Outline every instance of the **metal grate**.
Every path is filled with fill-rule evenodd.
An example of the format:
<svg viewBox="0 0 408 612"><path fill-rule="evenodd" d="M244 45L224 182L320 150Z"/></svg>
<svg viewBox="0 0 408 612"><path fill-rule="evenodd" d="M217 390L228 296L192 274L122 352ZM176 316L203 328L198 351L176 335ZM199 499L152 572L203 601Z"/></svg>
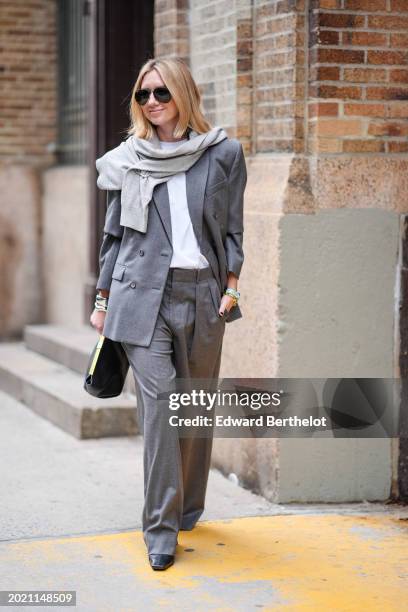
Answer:
<svg viewBox="0 0 408 612"><path fill-rule="evenodd" d="M88 48L89 42L87 8L88 3L83 0L58 0L57 4L58 10L58 92L59 99L58 108L58 137L57 154L58 164L85 164L87 160L88 140L87 122L88 92Z"/></svg>

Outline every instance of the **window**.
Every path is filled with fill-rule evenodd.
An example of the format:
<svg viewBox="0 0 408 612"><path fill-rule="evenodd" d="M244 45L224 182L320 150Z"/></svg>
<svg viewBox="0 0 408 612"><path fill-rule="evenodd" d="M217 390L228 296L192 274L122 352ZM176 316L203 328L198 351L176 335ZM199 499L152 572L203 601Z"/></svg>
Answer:
<svg viewBox="0 0 408 612"><path fill-rule="evenodd" d="M88 60L89 30L87 14L88 10L88 2L81 0L58 0L57 7L58 13L57 26L59 63L58 68L58 90L59 104L57 158L59 164L85 164L87 160L88 142L88 112Z"/></svg>

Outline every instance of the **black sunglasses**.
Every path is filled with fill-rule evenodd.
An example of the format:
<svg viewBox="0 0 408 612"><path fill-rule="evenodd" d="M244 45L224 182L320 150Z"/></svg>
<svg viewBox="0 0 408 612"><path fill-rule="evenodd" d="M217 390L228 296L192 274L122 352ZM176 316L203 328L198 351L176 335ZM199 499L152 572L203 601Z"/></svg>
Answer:
<svg viewBox="0 0 408 612"><path fill-rule="evenodd" d="M149 89L140 89L135 92L135 98L138 104L142 106L146 104L150 97L151 92L153 91L154 98L159 102L166 103L170 101L172 97L170 91L165 87L158 87L153 90Z"/></svg>

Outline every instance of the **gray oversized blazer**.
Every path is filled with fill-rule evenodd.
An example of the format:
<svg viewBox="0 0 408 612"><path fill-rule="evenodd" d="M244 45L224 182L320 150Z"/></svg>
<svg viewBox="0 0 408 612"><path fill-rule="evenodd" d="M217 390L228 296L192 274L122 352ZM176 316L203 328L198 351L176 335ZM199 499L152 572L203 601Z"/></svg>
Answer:
<svg viewBox="0 0 408 612"><path fill-rule="evenodd" d="M113 340L149 347L154 330L172 257L172 243L171 220L167 183L163 182L155 187L149 209L147 233L143 233L120 225L120 191L107 191L108 205L104 228L104 236L100 252L100 273L96 288L110 290L109 299L103 334ZM243 237L243 199L247 178L246 166L242 146L238 140L228 138L208 148L199 159L186 173L187 200L193 228L202 254L207 258L218 284L217 295L212 291L214 306L218 310L222 294L227 285L228 270L239 277L244 258L242 247ZM238 304L226 315L226 321L231 322L243 316Z"/></svg>

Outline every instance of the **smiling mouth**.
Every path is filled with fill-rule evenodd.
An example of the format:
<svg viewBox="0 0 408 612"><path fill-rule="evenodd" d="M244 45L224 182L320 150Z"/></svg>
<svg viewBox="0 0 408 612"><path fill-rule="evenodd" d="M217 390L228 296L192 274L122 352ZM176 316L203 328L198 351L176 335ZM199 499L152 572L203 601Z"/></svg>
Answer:
<svg viewBox="0 0 408 612"><path fill-rule="evenodd" d="M161 112L163 109L154 109L156 110L152 110L149 112L154 113Z"/></svg>

